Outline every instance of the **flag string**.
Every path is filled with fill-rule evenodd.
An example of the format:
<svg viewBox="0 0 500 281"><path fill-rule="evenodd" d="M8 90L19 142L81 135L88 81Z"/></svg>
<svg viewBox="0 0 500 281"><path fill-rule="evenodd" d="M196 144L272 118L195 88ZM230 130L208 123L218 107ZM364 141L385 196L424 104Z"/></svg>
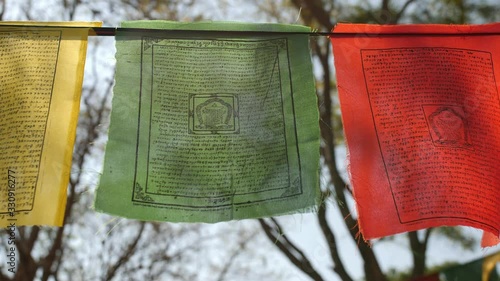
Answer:
<svg viewBox="0 0 500 281"><path fill-rule="evenodd" d="M266 36L289 35L303 35L316 36L339 37L387 37L410 36L444 36L448 37L473 36L489 36L500 35L500 31L480 32L457 32L453 33L439 32L395 32L391 33L387 32L335 32L323 32L319 31L301 32L293 31L289 32L281 31L271 31L273 30L263 31L210 30L170 29L131 28L115 27L97 27L75 26L54 26L32 25L9 25L5 24L0 27L21 28L47 28L62 29L89 28L89 36L115 36L119 34L134 36L155 35L189 35L202 34L212 36L222 36L226 37L235 36Z"/></svg>

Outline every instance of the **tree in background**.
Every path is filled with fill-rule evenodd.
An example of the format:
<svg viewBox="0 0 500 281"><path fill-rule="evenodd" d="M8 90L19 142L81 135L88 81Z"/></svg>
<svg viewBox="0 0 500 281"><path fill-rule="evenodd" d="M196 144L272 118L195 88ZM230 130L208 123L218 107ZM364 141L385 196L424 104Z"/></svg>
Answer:
<svg viewBox="0 0 500 281"><path fill-rule="evenodd" d="M328 246L334 273L343 281L353 280L346 270L346 266L340 254L336 236L326 215L329 208L338 208L351 237L355 242L364 264L364 273L367 281L387 281L390 277L384 274L372 248L364 240L360 232L353 209L349 207L352 200L352 189L341 175L336 159L336 146L342 138L341 123L338 110L338 103L333 75L330 41L325 38L311 40L313 55L319 62L321 73L317 79L317 91L320 114L320 125L322 142L321 149L322 160L326 171L324 176L326 180L322 187L323 202L317 213L317 220ZM379 24L418 23L478 23L499 20L500 6L494 2L466 0L428 0L418 1L414 0L396 1L391 0L359 1L311 0L283 0L278 4L274 1L259 1L260 5L273 17L280 19L284 18L279 14L279 5L285 6L291 9L295 8L304 24L318 30L330 31L336 22L375 23ZM431 235L442 235L461 244L465 248L471 248L475 242L462 233L459 228L433 228L406 233L413 260L413 267L409 274L399 274L399 278L415 278L426 274L426 253ZM300 246L288 239L277 219L261 219L260 223L267 236L286 257L297 267L314 280L325 280L321 273L304 253Z"/></svg>
<svg viewBox="0 0 500 281"><path fill-rule="evenodd" d="M89 208L100 171L109 117L114 64L113 54L108 51L113 44L112 38L92 38L90 40L77 137L75 145L64 226L60 228L42 227L20 227L16 241L18 265L15 276L0 268L0 280L252 280L287 280L286 269L275 268L288 266L275 253L281 253L297 268L313 280L326 280L317 263L308 257L306 246L296 243L287 235L281 218L262 219L258 221L232 222L213 227L196 224L176 224L132 221L95 213ZM311 41L317 77L317 90L321 119L322 155L323 171L322 190L324 202L316 215L322 236L314 239L325 239L330 254L323 262L332 264L334 273L343 281L353 280L339 250L338 237L328 216L334 208L338 209L363 261L366 281L396 280L391 272L383 272L374 251L359 235L359 229L353 214L351 189L345 181L335 160L337 156L335 149L343 138L333 73L331 51L328 38L316 38ZM260 16L266 16L269 20L292 23L299 19L305 24L316 29L328 31L338 21L392 24L404 22L443 22L448 23L477 22L498 20L498 7L486 1L444 0L408 0L404 1L378 0L343 1L301 0L257 0L243 4L257 8ZM105 20L105 25L116 26L121 20L148 19L195 20L203 19L208 10L203 10L207 2L196 0L76 0L16 1L0 0L0 20ZM436 228L407 234L414 266L409 275L415 277L425 273L427 245L431 235L443 235L470 248L472 241L455 228ZM216 3L221 10L230 5L230 0ZM6 235L0 235L0 244L6 245ZM5 256L5 249L0 246L0 256Z"/></svg>

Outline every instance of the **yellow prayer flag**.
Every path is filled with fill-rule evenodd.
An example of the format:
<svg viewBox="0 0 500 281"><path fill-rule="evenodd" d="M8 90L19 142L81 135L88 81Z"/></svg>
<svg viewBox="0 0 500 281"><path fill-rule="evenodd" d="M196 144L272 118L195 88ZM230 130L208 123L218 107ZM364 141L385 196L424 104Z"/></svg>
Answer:
<svg viewBox="0 0 500 281"><path fill-rule="evenodd" d="M69 178L79 107L89 28L102 26L97 22L0 22L0 146L0 227L12 225L49 225L62 226L64 218L67 186Z"/></svg>

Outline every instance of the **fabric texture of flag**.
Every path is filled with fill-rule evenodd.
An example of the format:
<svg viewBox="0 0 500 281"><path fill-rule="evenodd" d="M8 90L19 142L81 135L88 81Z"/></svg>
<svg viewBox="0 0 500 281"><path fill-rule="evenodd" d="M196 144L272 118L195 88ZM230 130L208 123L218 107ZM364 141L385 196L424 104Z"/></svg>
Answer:
<svg viewBox="0 0 500 281"><path fill-rule="evenodd" d="M0 226L45 225L59 226L63 224L66 201L66 193L69 177L78 116L89 27L96 27L102 24L96 22L0 22L0 93L2 105L0 111L0 140L2 151L0 158L0 170L5 184L0 185Z"/></svg>
<svg viewBox="0 0 500 281"><path fill-rule="evenodd" d="M95 200L95 209L106 213L144 220L188 222L215 222L228 220L269 216L313 209L318 200L319 142L318 115L307 34L285 34L296 31L310 31L307 27L275 24L207 23L180 23L160 21L123 22L122 28L163 29L163 33L154 32L137 34L132 31L117 31L117 68L110 128L103 172ZM257 33L260 31L277 31L281 34ZM224 31L242 31L237 35ZM167 31L181 29L183 33Z"/></svg>

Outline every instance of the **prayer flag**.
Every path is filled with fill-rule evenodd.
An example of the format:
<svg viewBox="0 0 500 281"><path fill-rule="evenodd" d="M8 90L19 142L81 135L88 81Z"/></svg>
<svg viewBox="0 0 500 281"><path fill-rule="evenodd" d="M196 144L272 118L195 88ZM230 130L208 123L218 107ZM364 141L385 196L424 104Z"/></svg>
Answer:
<svg viewBox="0 0 500 281"><path fill-rule="evenodd" d="M498 84L500 69L500 24L476 25L425 25L385 26L358 24L338 24L334 30L332 41L344 129L349 155L349 173L354 192L361 231L366 239L370 239L402 232L445 225L462 225L476 227L492 233L498 237L500 226L500 197L498 193L500 185L499 161L500 156L500 105Z"/></svg>
<svg viewBox="0 0 500 281"><path fill-rule="evenodd" d="M207 23L178 23L158 21L123 22L124 28L142 28L140 34L131 30L117 31L117 68L110 128L103 173L95 199L95 210L134 219L182 222L212 222L277 215L310 209L316 205L318 199L319 143L318 113L307 34L294 34L286 32L309 32L307 27L273 24ZM149 29L168 29L163 32L146 31ZM259 33L259 31L274 31L278 34ZM182 33L167 30L185 29Z"/></svg>
<svg viewBox="0 0 500 281"><path fill-rule="evenodd" d="M464 264L451 267L441 271L442 281L469 281L473 280L490 281L500 281L500 278L496 269L496 265L500 260L500 253L496 253L486 257Z"/></svg>
<svg viewBox="0 0 500 281"><path fill-rule="evenodd" d="M1 98L0 117L1 144L0 167L2 182L0 186L0 226L45 225L61 226L64 218L67 184L68 184L78 115L89 27L100 26L100 23L77 22L66 23L60 22L51 23L43 22L0 22L0 94Z"/></svg>

